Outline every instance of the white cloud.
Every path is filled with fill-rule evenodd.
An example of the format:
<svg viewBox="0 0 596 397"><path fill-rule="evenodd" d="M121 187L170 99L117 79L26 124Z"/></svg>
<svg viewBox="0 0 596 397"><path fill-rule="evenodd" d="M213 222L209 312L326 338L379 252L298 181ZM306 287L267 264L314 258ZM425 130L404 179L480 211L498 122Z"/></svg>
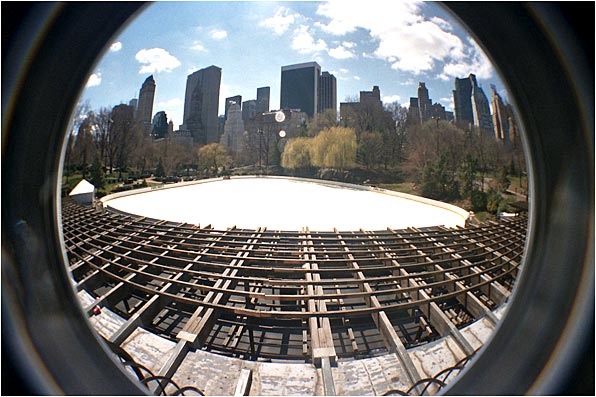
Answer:
<svg viewBox="0 0 596 397"><path fill-rule="evenodd" d="M441 72L441 78L446 79L468 67L473 67L479 78L491 77L493 73L490 65L469 42L464 42L452 32L452 25L440 17L425 18L421 10L421 3L416 1L409 2L403 1L390 2L381 0L354 1L332 0L317 7L317 14L327 18L329 22L317 25L327 33L342 36L359 28L368 31L372 39L378 43L376 50L363 56L371 56L388 61L393 69L418 74L431 71L438 67ZM344 42L343 48L348 48Z"/></svg>
<svg viewBox="0 0 596 397"><path fill-rule="evenodd" d="M398 95L386 95L388 96L383 96L382 101L386 104L397 102L399 102L401 101L401 97Z"/></svg>
<svg viewBox="0 0 596 397"><path fill-rule="evenodd" d="M321 39L315 40L311 33L308 30L308 26L302 25L294 32L294 36L292 39L292 49L297 51L301 54L311 54L327 50L327 43Z"/></svg>
<svg viewBox="0 0 596 397"><path fill-rule="evenodd" d="M467 53L459 59L454 59L444 65L442 71L438 77L443 80L447 81L451 80L455 77L467 77L470 73L474 73L478 79L488 79L494 76L494 70L490 61L484 53L475 42L471 40L469 46L466 47Z"/></svg>
<svg viewBox="0 0 596 397"><path fill-rule="evenodd" d="M330 19L327 24L318 24L322 29L329 33L341 36L354 31L359 27L373 31L381 32L394 25L409 24L419 18L413 13L419 9L418 3L412 2L405 2L401 1L393 2L378 0L357 1L331 0L319 6L316 13ZM383 13L378 11L383 9Z"/></svg>
<svg viewBox="0 0 596 397"><path fill-rule="evenodd" d="M112 52L116 52L121 50L122 48L122 43L118 41L119 42L114 42L110 47L109 51Z"/></svg>
<svg viewBox="0 0 596 397"><path fill-rule="evenodd" d="M213 29L210 33L210 37L216 40L220 40L224 39L228 37L228 35L227 31L219 29Z"/></svg>
<svg viewBox="0 0 596 397"><path fill-rule="evenodd" d="M464 45L458 37L451 33L445 32L437 25L429 21L422 21L418 23L406 26L399 26L388 32L384 32L379 46L375 52L375 55L392 63L392 68L417 74L432 70L436 62L444 62L450 59L460 61L463 57Z"/></svg>
<svg viewBox="0 0 596 397"><path fill-rule="evenodd" d="M207 52L207 49L199 42L194 42L196 43L192 46L190 48L197 51L202 52Z"/></svg>
<svg viewBox="0 0 596 397"><path fill-rule="evenodd" d="M279 6L276 10L275 15L260 22L259 21L259 26L261 26L270 29L277 35L281 35L286 32L289 28L296 20L299 14L293 14L289 8L283 6Z"/></svg>
<svg viewBox="0 0 596 397"><path fill-rule="evenodd" d="M101 75L102 74L98 72L90 75L86 84L86 87L91 87L98 86L100 85L102 80Z"/></svg>
<svg viewBox="0 0 596 397"><path fill-rule="evenodd" d="M344 76L349 73L349 70L345 68L339 68L341 69L330 71L331 75L332 73L336 78L336 79L345 81L351 79L351 76Z"/></svg>
<svg viewBox="0 0 596 397"><path fill-rule="evenodd" d="M341 45L336 48L330 49L328 52L329 56L330 56L336 59L347 59L355 57L355 54L351 51L342 45Z"/></svg>
<svg viewBox="0 0 596 397"><path fill-rule="evenodd" d="M440 27L444 30L448 31L452 31L452 27L450 23L447 21L439 17L435 17L437 16L430 18L431 21Z"/></svg>
<svg viewBox="0 0 596 397"><path fill-rule="evenodd" d="M354 78L353 79L358 81L362 79L358 76L356 75L352 77Z"/></svg>
<svg viewBox="0 0 596 397"><path fill-rule="evenodd" d="M311 54L327 50L327 45L324 40L321 39L315 40L311 33L309 31L307 25L301 25L294 33L293 40L292 38L291 48L297 51L302 54Z"/></svg>
<svg viewBox="0 0 596 397"><path fill-rule="evenodd" d="M181 65L179 60L164 49L160 48L152 48L150 49L143 49L138 52L135 57L137 61L138 61L143 65L139 71L139 73L146 73L169 72Z"/></svg>

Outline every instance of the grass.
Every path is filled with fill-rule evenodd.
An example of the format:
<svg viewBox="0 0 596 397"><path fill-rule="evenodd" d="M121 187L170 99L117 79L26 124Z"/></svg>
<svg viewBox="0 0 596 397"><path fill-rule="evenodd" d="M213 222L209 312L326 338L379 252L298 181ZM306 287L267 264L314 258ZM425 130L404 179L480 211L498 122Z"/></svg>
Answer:
<svg viewBox="0 0 596 397"><path fill-rule="evenodd" d="M415 188L415 184L412 182L403 182L401 183L393 183L385 184L383 183L376 185L380 188L394 191L409 194L415 195L419 195Z"/></svg>
<svg viewBox="0 0 596 397"><path fill-rule="evenodd" d="M96 189L98 196L101 196L109 194L118 186L122 185L123 182L118 182L118 175L119 174L115 173L104 178L104 187L100 189ZM70 175L67 177L63 175L62 182L62 190L64 194L68 194L83 178L82 173L76 173ZM162 185L162 182L147 181L148 186L155 186ZM128 173L123 173L122 177L125 181L128 177ZM89 181L91 176L88 173L85 178Z"/></svg>

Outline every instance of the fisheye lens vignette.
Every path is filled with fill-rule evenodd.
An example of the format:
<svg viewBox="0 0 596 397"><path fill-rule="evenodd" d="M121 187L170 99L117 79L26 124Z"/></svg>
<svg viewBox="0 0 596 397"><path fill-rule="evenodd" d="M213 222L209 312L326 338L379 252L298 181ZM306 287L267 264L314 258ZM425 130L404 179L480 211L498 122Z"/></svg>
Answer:
<svg viewBox="0 0 596 397"><path fill-rule="evenodd" d="M504 86L478 45L445 12L430 2L334 2L165 2L152 4L116 38L90 77L75 113L63 163L63 225L70 270L79 298L92 325L122 361L134 367L144 366L150 375L136 374L152 389L162 387L171 394L186 386L203 393L227 395L241 389L246 393L284 395L422 393L435 394L457 374L487 340L503 314L520 268L527 227L528 188L527 171L517 123ZM381 377L349 377L363 370L380 372ZM451 224L431 211L438 210L458 218ZM169 218L163 210L176 210L178 218ZM282 220L291 216L298 220L290 227ZM357 191L370 199L347 198ZM147 376L163 376L161 386ZM243 215L252 215L252 223L242 223ZM406 208L407 201L421 206Z"/></svg>

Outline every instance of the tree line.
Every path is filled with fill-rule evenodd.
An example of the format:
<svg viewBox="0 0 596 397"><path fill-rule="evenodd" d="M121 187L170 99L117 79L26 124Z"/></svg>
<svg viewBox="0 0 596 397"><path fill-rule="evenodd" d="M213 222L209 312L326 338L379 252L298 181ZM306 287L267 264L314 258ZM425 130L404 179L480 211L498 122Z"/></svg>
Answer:
<svg viewBox="0 0 596 397"><path fill-rule="evenodd" d="M138 177L162 177L173 175L191 178L199 178L241 172L256 173L260 172L313 177L321 177L323 171L330 170L339 171L338 175L352 174L351 182L389 183L412 182L420 195L449 202L466 201L471 209L496 211L500 204L500 193L507 189L511 177L519 177L527 171L519 137L507 144L497 141L491 133L469 126L462 126L443 120L433 120L420 124L408 119L408 110L395 102L382 107L368 106L354 107L339 120L332 111L318 115L303 126L293 137L281 138L275 132L245 131L242 150L236 154L217 142L199 147L183 145L172 139L157 140L145 127L135 122L134 108L124 104L92 111L87 103L76 107L67 144L64 161L65 175L78 173L87 178L100 189L107 177L122 181L124 174Z"/></svg>

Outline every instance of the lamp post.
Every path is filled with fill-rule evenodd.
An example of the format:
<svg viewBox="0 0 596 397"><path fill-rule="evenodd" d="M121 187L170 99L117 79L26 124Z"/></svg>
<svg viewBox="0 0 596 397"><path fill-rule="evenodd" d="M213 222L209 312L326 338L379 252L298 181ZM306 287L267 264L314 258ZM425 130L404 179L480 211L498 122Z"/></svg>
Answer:
<svg viewBox="0 0 596 397"><path fill-rule="evenodd" d="M438 117L432 116L432 119L435 120L435 133L437 155L439 155L440 151L440 144L439 123L440 117Z"/></svg>
<svg viewBox="0 0 596 397"><path fill-rule="evenodd" d="M257 131L259 135L259 166L260 174L261 176L263 172L262 169L262 145L263 131L262 129L258 129Z"/></svg>

